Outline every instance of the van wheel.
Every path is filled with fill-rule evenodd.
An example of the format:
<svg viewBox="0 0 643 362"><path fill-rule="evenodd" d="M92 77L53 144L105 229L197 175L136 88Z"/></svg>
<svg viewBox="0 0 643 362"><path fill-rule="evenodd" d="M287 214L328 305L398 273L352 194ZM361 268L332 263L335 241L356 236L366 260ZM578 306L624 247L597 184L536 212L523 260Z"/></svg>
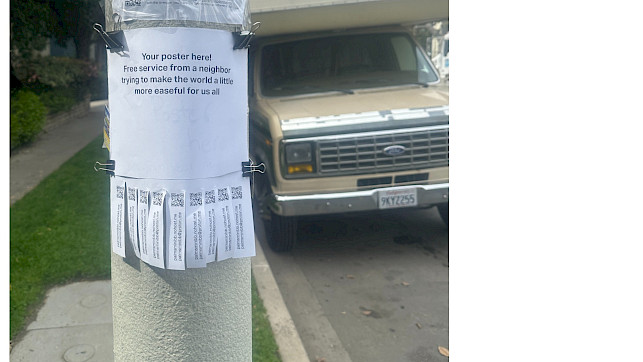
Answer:
<svg viewBox="0 0 643 362"><path fill-rule="evenodd" d="M449 224L449 205L448 203L444 203L442 204L438 204L437 207L440 215L443 221L448 228Z"/></svg>
<svg viewBox="0 0 643 362"><path fill-rule="evenodd" d="M285 217L277 215L271 212L270 229L268 232L268 243L271 249L276 252L288 251L291 250L294 245L296 240L297 224L297 219L294 217Z"/></svg>

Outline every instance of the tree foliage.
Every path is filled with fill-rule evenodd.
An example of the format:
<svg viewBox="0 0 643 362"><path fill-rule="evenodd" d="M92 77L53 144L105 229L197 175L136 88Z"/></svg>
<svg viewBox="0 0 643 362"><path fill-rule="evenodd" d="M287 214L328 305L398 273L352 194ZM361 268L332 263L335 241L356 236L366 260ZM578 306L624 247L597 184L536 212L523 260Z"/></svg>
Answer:
<svg viewBox="0 0 643 362"><path fill-rule="evenodd" d="M34 51L39 51L44 48L51 26L50 5L45 1L30 0L26 1L18 0L10 0L10 44L13 58L27 58L31 57Z"/></svg>
<svg viewBox="0 0 643 362"><path fill-rule="evenodd" d="M72 39L77 49L77 57L83 59L88 59L89 55L89 47L93 38L96 35L93 29L93 23L104 23L104 15L98 4L98 0L49 0L48 4L51 10L52 20L51 35L55 37L58 42L62 45L68 39Z"/></svg>
<svg viewBox="0 0 643 362"><path fill-rule="evenodd" d="M10 0L11 46L14 59L31 57L34 51L42 50L50 37L55 38L60 45L65 44L68 38L73 41L76 47L78 58L85 59L89 58L89 47L94 36L92 25L96 22L104 23L104 15L98 4L98 0Z"/></svg>

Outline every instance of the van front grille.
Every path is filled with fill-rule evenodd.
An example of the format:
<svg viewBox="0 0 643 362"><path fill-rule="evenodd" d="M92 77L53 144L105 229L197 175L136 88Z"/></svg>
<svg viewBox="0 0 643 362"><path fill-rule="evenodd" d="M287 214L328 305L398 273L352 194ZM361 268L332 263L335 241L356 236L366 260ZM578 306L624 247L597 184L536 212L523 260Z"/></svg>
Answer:
<svg viewBox="0 0 643 362"><path fill-rule="evenodd" d="M447 125L407 132L393 133L371 133L364 135L357 135L318 140L317 155L319 171L322 175L343 175L393 171L445 166L449 164L449 129ZM388 155L384 149L391 151Z"/></svg>

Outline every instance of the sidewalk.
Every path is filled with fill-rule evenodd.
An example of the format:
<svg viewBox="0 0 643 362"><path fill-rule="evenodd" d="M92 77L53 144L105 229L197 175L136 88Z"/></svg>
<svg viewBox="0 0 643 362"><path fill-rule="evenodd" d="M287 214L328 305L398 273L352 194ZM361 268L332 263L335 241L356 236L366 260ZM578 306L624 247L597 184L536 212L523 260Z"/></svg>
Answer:
<svg viewBox="0 0 643 362"><path fill-rule="evenodd" d="M65 361L70 362L93 361L113 361L113 337L111 303L111 280L89 282L79 282L53 288L48 292L44 305L39 311L35 320L26 327L26 331L21 340L14 344L11 353L11 361ZM11 205L35 187L44 178L102 133L105 101L92 102L88 114L59 125L43 134L29 146L12 154L10 161L10 201ZM252 258L252 269L260 296L268 313L268 317L283 361L299 362L309 360L263 253L260 243L256 243L257 256Z"/></svg>

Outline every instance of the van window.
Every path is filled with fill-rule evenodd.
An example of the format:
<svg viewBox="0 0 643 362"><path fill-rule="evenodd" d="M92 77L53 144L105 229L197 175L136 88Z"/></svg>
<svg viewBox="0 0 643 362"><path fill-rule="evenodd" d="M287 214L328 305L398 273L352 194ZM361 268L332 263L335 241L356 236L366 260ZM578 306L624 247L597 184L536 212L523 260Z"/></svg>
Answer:
<svg viewBox="0 0 643 362"><path fill-rule="evenodd" d="M400 69L404 71L411 71L417 69L417 61L411 45L407 39L401 36L397 37L391 37L391 43L394 49Z"/></svg>
<svg viewBox="0 0 643 362"><path fill-rule="evenodd" d="M338 36L297 41L268 45L261 50L261 90L265 96L283 96L330 91L348 91L356 89L391 86L421 82L425 83L438 81L437 76L422 53L408 36L397 33L391 34L373 34Z"/></svg>

